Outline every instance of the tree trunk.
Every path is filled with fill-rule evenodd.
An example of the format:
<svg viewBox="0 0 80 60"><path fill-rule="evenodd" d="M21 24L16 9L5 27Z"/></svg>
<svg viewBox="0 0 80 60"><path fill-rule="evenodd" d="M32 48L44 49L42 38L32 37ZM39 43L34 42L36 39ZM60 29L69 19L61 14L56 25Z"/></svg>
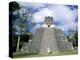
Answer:
<svg viewBox="0 0 80 60"><path fill-rule="evenodd" d="M20 34L18 37L17 47L16 51L19 51L19 47L20 41Z"/></svg>

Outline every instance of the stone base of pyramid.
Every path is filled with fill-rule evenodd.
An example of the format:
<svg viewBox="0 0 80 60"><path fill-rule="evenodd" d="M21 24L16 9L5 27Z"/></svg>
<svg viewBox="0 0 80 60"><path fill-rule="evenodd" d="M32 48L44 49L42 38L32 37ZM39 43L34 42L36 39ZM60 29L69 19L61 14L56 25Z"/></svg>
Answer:
<svg viewBox="0 0 80 60"><path fill-rule="evenodd" d="M52 53L54 53L52 54L57 53L61 51L72 50L73 46L72 46L71 42L68 41L64 35L62 31L54 28L44 28L40 31L39 31L33 36L32 41L29 47L29 52L36 53L45 54Z"/></svg>

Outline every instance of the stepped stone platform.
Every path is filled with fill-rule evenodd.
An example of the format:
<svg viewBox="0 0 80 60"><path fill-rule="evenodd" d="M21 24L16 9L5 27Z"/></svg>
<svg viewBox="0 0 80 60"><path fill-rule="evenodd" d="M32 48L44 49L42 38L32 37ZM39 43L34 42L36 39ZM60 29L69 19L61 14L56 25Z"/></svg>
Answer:
<svg viewBox="0 0 80 60"><path fill-rule="evenodd" d="M71 50L72 49L72 45L71 42L69 42L65 36L62 31L54 28L41 28L41 30L40 30L36 33L35 34L32 38L32 40L29 50L31 52L35 52L44 53L53 52L51 53L58 52L67 50Z"/></svg>
<svg viewBox="0 0 80 60"><path fill-rule="evenodd" d="M59 28L58 30L53 23L53 17L48 17L50 16L46 17L45 16L45 21L41 28L37 29L34 35L32 35L32 40L33 41L29 42L29 47L28 45L29 49L28 47L28 52L33 53L35 52L40 53L45 53L43 54L48 53L53 53L67 50L72 50L73 47L71 42L67 40L66 36L64 35L63 30L62 32Z"/></svg>

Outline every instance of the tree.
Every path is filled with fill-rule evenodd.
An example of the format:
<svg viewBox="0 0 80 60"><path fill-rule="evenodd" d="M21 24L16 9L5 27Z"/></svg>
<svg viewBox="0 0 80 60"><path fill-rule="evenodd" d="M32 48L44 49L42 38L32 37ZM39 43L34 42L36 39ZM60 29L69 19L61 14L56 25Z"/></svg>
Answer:
<svg viewBox="0 0 80 60"><path fill-rule="evenodd" d="M15 46L15 44L17 44L17 48L16 51L18 51L19 50L19 45L20 45L21 35L27 34L26 36L28 36L29 35L30 36L31 34L29 34L30 32L29 31L28 23L32 19L32 16L31 13L29 12L29 10L26 10L26 12L25 12L25 8L23 9L24 8L19 5L20 4L14 1L9 3L9 32L12 32L12 41L13 41L12 43ZM15 38L15 36L18 36L18 40L17 40L17 43L15 43L15 41L13 41L13 40L16 40ZM14 14L16 12L16 14ZM22 9L22 12L21 12ZM17 34L17 33L19 33ZM27 8L26 8L27 9ZM11 36L11 35L10 35ZM14 42L14 43L13 42Z"/></svg>
<svg viewBox="0 0 80 60"><path fill-rule="evenodd" d="M72 36L73 41L72 39L73 45L75 47L79 46L78 45L78 31L76 31Z"/></svg>
<svg viewBox="0 0 80 60"><path fill-rule="evenodd" d="M17 30L18 34L18 39L16 52L17 51L19 50L19 46L21 38L20 37L21 35L25 35L26 33L27 38L30 32L29 33L28 20L29 18L31 21L32 16L31 16L29 11L27 11L27 9L25 13L25 9L24 10L22 6L21 10L18 11L19 18L18 19L18 23L14 26L18 28ZM21 11L22 9L22 13Z"/></svg>
<svg viewBox="0 0 80 60"><path fill-rule="evenodd" d="M77 47L78 45L78 31L73 32L72 30L72 34L69 36L67 36L67 39L70 41L72 41L74 47Z"/></svg>
<svg viewBox="0 0 80 60"><path fill-rule="evenodd" d="M9 5L9 12L12 12L17 10L20 9L20 6L17 2L13 1L14 2L10 2Z"/></svg>
<svg viewBox="0 0 80 60"><path fill-rule="evenodd" d="M17 2L13 1L14 2L10 2L9 5L9 56L12 57L13 57L13 54L12 54L16 47L15 44L16 46L16 40L14 36L16 35L14 34L16 30L14 29L13 28L13 22L15 21L16 17L17 16L13 15L13 12L20 9L20 6Z"/></svg>
<svg viewBox="0 0 80 60"><path fill-rule="evenodd" d="M15 31L15 29L13 29L13 23L15 19L16 21L16 15L13 14L13 12L19 10L21 8L19 4L20 3L18 3L14 1L12 2L10 2L9 5L9 32L16 32ZM13 34L15 33L11 33Z"/></svg>

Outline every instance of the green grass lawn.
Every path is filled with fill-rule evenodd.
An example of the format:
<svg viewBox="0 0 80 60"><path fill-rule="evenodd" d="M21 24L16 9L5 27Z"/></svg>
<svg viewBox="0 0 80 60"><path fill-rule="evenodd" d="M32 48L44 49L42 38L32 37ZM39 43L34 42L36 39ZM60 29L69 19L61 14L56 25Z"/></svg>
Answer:
<svg viewBox="0 0 80 60"><path fill-rule="evenodd" d="M70 50L66 51L63 51L58 53L52 54L43 54L33 53L29 53L21 52L17 52L13 53L13 57L16 58L24 58L33 57L37 57L50 56L55 56L68 55L73 55L78 54L78 51L76 50Z"/></svg>

